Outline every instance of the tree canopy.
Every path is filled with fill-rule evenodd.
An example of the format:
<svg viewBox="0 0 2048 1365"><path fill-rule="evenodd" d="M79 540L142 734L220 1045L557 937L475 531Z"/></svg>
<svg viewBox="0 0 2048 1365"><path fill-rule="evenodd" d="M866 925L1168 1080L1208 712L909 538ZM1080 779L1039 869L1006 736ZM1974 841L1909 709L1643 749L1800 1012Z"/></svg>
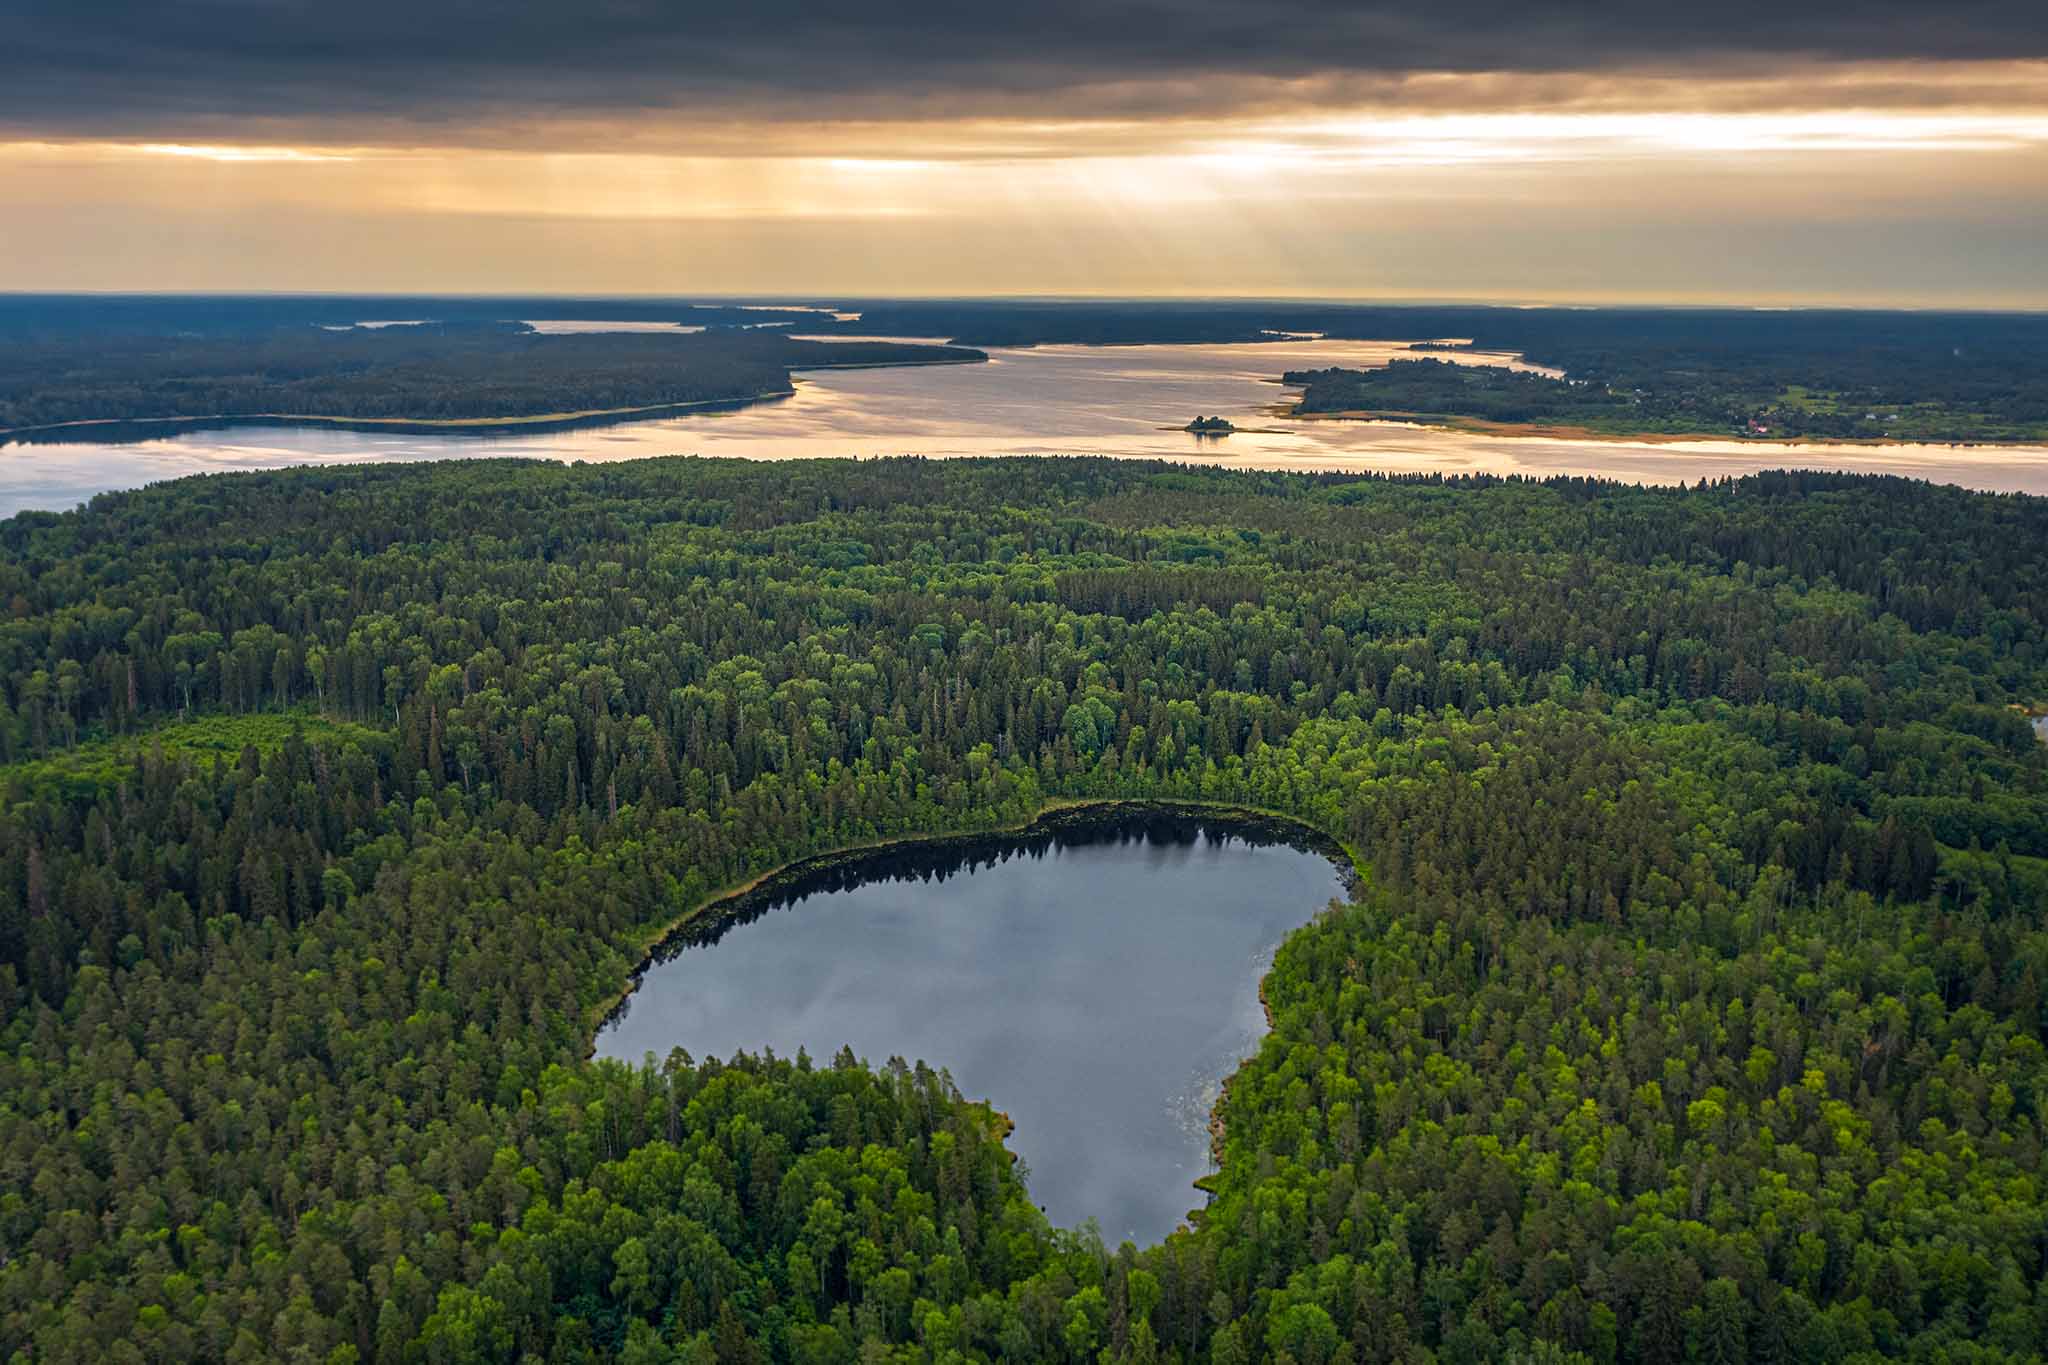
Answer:
<svg viewBox="0 0 2048 1365"><path fill-rule="evenodd" d="M928 1360L1435 1361L2034 1360L2048 1337L2048 1129L2048 756L2022 711L2048 701L2048 503L1886 479L1787 473L1667 490L1586 481L1308 478L1096 460L750 462L679 459L567 467L498 460L184 479L0 526L0 1345L16 1360ZM884 837L1018 825L1054 798L1208 799L1287 814L1346 844L1368 870L1359 894L1290 937L1264 983L1272 1030L1223 1098L1211 1202L1162 1245L1139 1249L1047 1225L1002 1145L1001 1096L962 1097L933 1059L659 1057L639 1067L587 1060L593 1026L663 930L726 889L799 858Z"/></svg>

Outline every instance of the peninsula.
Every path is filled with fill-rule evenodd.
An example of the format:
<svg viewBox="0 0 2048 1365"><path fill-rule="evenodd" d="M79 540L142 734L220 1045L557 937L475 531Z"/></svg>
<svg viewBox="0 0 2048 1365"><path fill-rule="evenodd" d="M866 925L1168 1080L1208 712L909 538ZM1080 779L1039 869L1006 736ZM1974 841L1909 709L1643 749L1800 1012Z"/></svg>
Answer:
<svg viewBox="0 0 2048 1365"><path fill-rule="evenodd" d="M108 424L204 424L259 420L444 432L616 421L693 408L741 404L790 394L791 370L982 362L986 353L966 347L859 340L809 341L771 332L722 328L699 333L598 332L550 335L519 321L464 321L332 330L314 325L251 326L213 332L39 331L0 335L0 440L104 440Z"/></svg>
<svg viewBox="0 0 2048 1365"><path fill-rule="evenodd" d="M1620 439L1723 439L1834 442L2037 443L2048 438L2048 401L2024 385L1987 392L1904 373L1878 387L1802 383L1800 372L1744 357L1741 364L1701 365L1655 373L1632 367L1625 381L1609 369L1568 370L1563 378L1528 371L1420 357L1396 360L1378 369L1289 370L1282 381L1303 391L1286 415L1415 421L1489 433Z"/></svg>

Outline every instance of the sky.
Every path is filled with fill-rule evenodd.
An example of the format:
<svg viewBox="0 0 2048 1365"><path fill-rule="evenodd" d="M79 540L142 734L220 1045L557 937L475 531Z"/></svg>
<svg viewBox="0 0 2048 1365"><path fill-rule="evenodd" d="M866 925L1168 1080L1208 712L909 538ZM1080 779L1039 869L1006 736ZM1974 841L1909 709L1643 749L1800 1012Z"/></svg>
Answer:
<svg viewBox="0 0 2048 1365"><path fill-rule="evenodd" d="M0 289L645 293L845 297L992 293L2048 308L2048 14L2039 0L1656 3L1327 0L951 0L317 0L0 0Z"/></svg>

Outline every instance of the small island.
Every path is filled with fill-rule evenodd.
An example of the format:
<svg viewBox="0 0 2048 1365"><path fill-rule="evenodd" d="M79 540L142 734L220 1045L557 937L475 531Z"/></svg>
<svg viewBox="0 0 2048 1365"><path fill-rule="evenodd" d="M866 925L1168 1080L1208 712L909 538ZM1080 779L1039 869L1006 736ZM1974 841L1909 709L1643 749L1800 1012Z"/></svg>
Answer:
<svg viewBox="0 0 2048 1365"><path fill-rule="evenodd" d="M1237 430L1233 423L1221 416L1209 416L1199 415L1186 425L1184 430L1199 436L1223 436L1231 434Z"/></svg>

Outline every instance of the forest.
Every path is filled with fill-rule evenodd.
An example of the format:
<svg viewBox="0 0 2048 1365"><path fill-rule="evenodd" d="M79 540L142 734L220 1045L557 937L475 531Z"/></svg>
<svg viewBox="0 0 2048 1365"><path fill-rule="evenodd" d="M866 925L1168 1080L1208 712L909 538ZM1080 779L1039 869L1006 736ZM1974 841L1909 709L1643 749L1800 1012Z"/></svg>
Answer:
<svg viewBox="0 0 2048 1365"><path fill-rule="evenodd" d="M2041 1360L2048 1335L2048 754L2025 714L2048 703L2048 502L1892 479L1789 472L1667 489L1584 480L1310 477L1089 459L754 462L671 459L570 466L491 460L185 478L0 525L0 1351L14 1361L394 1361L1828 1362ZM1367 872L1355 894L1288 938L1263 985L1272 1028L1221 1101L1220 1165L1183 1229L1147 1248L1047 1224L1005 1147L1001 1095L961 1095L938 1058L669 1054L636 1066L587 1059L596 1022L663 931L728 888L799 859L884 837L990 831L1071 798L1220 801L1296 820L1351 850Z"/></svg>
<svg viewBox="0 0 2048 1365"><path fill-rule="evenodd" d="M1707 414L1696 410L1664 411L1633 396L1617 394L1608 389L1495 365L1467 365L1428 356L1394 360L1382 368L1362 371L1339 368L1286 372L1284 382L1304 390L1294 409L1304 415L1355 413L1384 417L1445 419L1474 418L1490 423L1564 425L1600 430L1740 428L1746 418L1739 410L1725 407Z"/></svg>
<svg viewBox="0 0 2048 1365"><path fill-rule="evenodd" d="M858 341L815 342L728 327L696 333L627 333L539 334L520 321L475 321L363 328L306 324L211 333L104 330L11 333L0 327L0 437L15 429L79 422L280 414L361 420L448 423L746 400L791 393L790 368L977 361L986 355L964 348ZM58 429L41 438L105 439L103 431Z"/></svg>
<svg viewBox="0 0 2048 1365"><path fill-rule="evenodd" d="M1761 366L1655 369L1640 360L1559 378L1493 365L1461 365L1425 356L1370 370L1289 371L1284 382L1304 388L1297 413L1369 413L1380 416L1570 428L1614 435L1659 434L1769 437L1779 439L1981 442L2048 440L2048 390L1997 390L1996 374L1914 375L1888 373L1872 364L1868 373L1834 378ZM1816 390L1792 378L1840 386Z"/></svg>

